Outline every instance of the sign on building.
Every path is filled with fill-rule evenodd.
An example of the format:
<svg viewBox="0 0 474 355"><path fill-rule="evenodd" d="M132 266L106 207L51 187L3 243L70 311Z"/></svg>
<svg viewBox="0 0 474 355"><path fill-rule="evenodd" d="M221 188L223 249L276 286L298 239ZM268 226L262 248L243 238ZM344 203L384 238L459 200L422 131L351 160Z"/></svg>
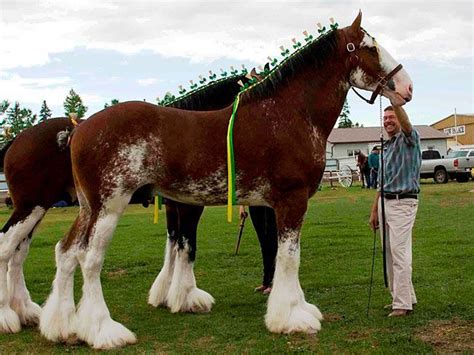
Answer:
<svg viewBox="0 0 474 355"><path fill-rule="evenodd" d="M464 135L465 133L465 127L466 126L462 125L460 126L445 128L444 131L447 135L452 136Z"/></svg>

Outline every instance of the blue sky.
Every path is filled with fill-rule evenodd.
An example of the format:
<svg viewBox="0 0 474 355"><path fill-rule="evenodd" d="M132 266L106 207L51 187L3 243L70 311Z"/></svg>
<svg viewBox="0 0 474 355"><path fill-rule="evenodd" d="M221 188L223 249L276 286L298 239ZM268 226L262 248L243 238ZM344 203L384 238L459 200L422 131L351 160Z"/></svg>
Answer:
<svg viewBox="0 0 474 355"><path fill-rule="evenodd" d="M239 67L244 63L248 68L264 64L268 55L279 57L279 45L291 46L291 37L301 38L303 29L315 34L318 22L328 25L331 16L342 26L349 25L360 8L363 13L363 25L405 68L414 82L414 100L405 107L414 124L430 124L451 114L456 107L458 113L473 113L474 82L473 71L473 7L471 1L354 1L235 1L220 2L198 1L83 1L0 0L0 100L18 101L38 113L42 100L46 100L56 117L63 115L62 103L71 87L80 94L88 108L87 116L103 108L104 103L116 98L121 101L145 99L150 102L170 91L177 94L179 84L189 87L188 80L198 81L198 75L207 75L209 69L219 73L219 68ZM348 96L352 120L368 126L378 125L378 105L369 106L352 93Z"/></svg>

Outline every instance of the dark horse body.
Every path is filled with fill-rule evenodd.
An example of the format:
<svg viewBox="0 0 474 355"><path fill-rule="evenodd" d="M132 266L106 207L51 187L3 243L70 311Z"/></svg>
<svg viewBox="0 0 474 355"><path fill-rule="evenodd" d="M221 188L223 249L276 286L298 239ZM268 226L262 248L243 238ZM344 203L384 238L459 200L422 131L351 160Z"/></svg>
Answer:
<svg viewBox="0 0 474 355"><path fill-rule="evenodd" d="M102 293L100 274L106 249L119 219L132 195L141 186L151 184L164 196L185 204L206 205L226 204L227 187L226 174L226 147L227 119L231 116L232 107L208 112L185 111L166 107L158 107L142 102L129 102L113 106L94 115L77 129L71 144L73 174L80 204L79 214L68 233L56 247L57 270L53 288L41 315L40 328L43 335L54 341L61 341L75 335L96 348L112 348L137 341L134 334L111 318ZM235 150L237 178L237 201L242 204L271 206L276 212L279 242L274 283L269 299L265 322L271 332L298 332L314 333L320 329L321 314L315 306L306 302L298 278L300 247L299 238L308 199L313 195L324 171L326 142L351 85L374 91L381 77L386 76L398 65L383 48L376 45L375 40L360 28L360 15L350 27L332 32L302 50L275 72L255 87L242 94L233 133ZM213 297L196 287L190 256L191 245L185 238L183 248L174 253L167 248L167 260L172 260L159 285L161 293L166 294L172 310L209 310ZM400 70L382 91L396 105L402 105L411 99L411 82L405 71ZM72 290L73 273L80 263L84 279L82 299L76 311Z"/></svg>
<svg viewBox="0 0 474 355"><path fill-rule="evenodd" d="M59 200L73 201L77 199L73 180L69 147L64 143L58 144L57 139L58 133L63 132L66 140L74 126L69 118L52 118L22 132L16 139L3 148L0 154L0 164L4 169L14 207L14 211L0 232L4 234L9 233L8 238L0 238L1 249L0 254L0 332L18 332L21 328L21 324L27 325L37 323L42 309L31 300L23 275L23 263L26 258L35 227L39 224L49 208ZM231 103L240 89L237 80L246 80L242 75L219 81L203 89L188 95L171 103L171 107L196 110L210 110L225 107ZM187 235L196 235L197 223L204 207L198 206L191 206L169 200L166 205L167 215L168 233L171 243L175 244L185 230ZM152 197L151 185L146 185L137 190L132 197L132 201L147 204ZM155 306L167 303L151 292L149 302Z"/></svg>

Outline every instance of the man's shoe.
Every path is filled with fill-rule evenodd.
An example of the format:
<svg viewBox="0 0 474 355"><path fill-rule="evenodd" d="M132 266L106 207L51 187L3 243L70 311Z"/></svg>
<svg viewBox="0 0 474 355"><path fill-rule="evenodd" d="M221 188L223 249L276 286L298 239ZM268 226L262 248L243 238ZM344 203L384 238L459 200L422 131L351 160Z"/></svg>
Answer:
<svg viewBox="0 0 474 355"><path fill-rule="evenodd" d="M395 309L387 316L390 317L403 317L408 315L409 313L409 311L404 309Z"/></svg>
<svg viewBox="0 0 474 355"><path fill-rule="evenodd" d="M272 289L271 287L268 287L264 289L262 293L264 294L262 295L268 295L270 294Z"/></svg>

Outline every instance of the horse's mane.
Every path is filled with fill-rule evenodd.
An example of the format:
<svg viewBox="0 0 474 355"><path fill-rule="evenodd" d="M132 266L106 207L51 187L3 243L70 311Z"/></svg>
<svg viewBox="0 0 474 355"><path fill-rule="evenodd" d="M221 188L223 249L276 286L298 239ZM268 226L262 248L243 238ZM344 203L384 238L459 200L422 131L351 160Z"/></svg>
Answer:
<svg viewBox="0 0 474 355"><path fill-rule="evenodd" d="M335 30L331 30L314 41L309 43L293 54L271 72L260 82L244 92L244 97L251 99L261 99L270 96L278 86L288 82L297 73L300 68L311 65L315 68L321 68L326 62L330 56L337 48L337 36Z"/></svg>
<svg viewBox="0 0 474 355"><path fill-rule="evenodd" d="M178 98L165 106L188 110L193 110L197 111L202 110L207 110L220 109L231 104L235 97L240 92L240 86L236 83L240 80L245 81L246 80L244 75L237 76L233 76L216 81L211 83L199 90L193 91L186 95Z"/></svg>

